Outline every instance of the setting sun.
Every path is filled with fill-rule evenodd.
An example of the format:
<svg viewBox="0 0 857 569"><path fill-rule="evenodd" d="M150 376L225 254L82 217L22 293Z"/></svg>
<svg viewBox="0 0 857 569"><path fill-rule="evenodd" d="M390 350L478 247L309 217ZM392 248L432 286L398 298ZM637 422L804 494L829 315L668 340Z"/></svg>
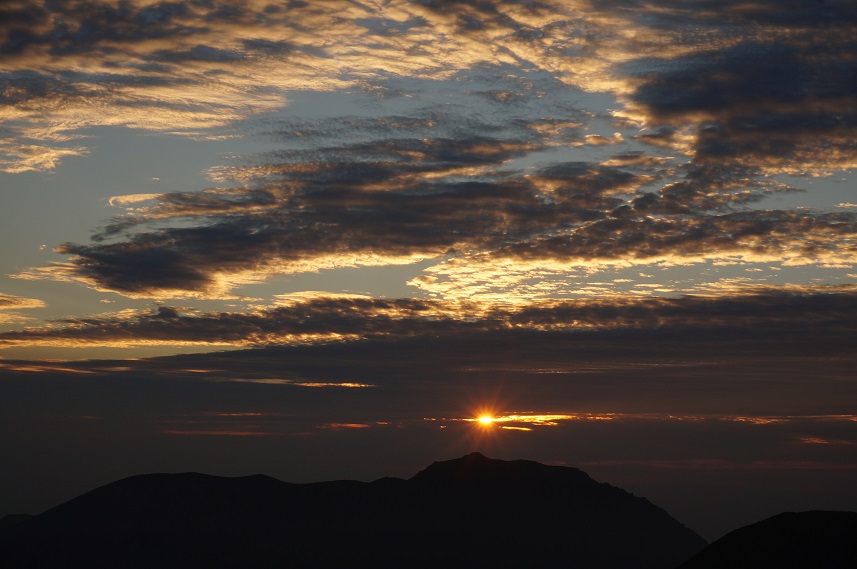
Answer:
<svg viewBox="0 0 857 569"><path fill-rule="evenodd" d="M494 417L486 415L482 415L477 418L477 421L482 425L488 426L494 423L495 419Z"/></svg>

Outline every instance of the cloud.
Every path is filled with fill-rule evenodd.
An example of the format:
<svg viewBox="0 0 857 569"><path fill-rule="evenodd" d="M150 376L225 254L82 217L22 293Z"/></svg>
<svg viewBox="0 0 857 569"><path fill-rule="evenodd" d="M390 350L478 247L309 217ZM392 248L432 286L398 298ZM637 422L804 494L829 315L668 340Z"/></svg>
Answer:
<svg viewBox="0 0 857 569"><path fill-rule="evenodd" d="M0 325L19 325L32 319L16 311L20 309L44 308L46 305L42 300L21 297L0 293Z"/></svg>
<svg viewBox="0 0 857 569"><path fill-rule="evenodd" d="M394 300L333 296L287 302L287 306L247 313L213 313L197 315L183 315L174 308L162 306L155 311L138 314L130 313L61 321L57 327L38 331L30 330L8 334L0 339L0 343L44 345L102 345L113 346L159 344L186 344L242 346L297 342L355 339L399 333L408 336L463 325L464 313L458 314L455 310L424 301L403 299Z"/></svg>
<svg viewBox="0 0 857 569"><path fill-rule="evenodd" d="M812 3L808 2L735 2L724 3L712 11L676 2L658 6L665 25L672 25L675 37L694 41L693 47L682 52L629 61L624 65L635 84L628 98L630 112L641 112L640 120L653 125L696 125L697 133L692 152L695 163L755 167L765 172L816 175L857 165L857 148L853 143L857 104L851 87L856 70L846 54L853 52L857 13L849 2ZM632 17L646 18L651 8L640 6L626 12Z"/></svg>
<svg viewBox="0 0 857 569"><path fill-rule="evenodd" d="M128 208L85 244L63 243L55 252L71 256L69 262L23 272L18 277L77 280L95 288L135 297L229 297L236 286L265 279L274 274L292 274L326 268L412 263L423 259L445 259L413 284L425 290L437 274L463 284L510 261L526 263L509 269L527 279L545 271L655 263L686 264L713 261L843 265L857 262L857 217L848 212L762 211L748 208L770 190L737 180L714 183L694 167L681 174L635 155L621 154L599 162L554 162L522 168L509 167L511 162L534 151L551 148L553 134L539 134L530 123L522 123L515 138L497 139L475 133L457 138L383 138L303 150L285 150L256 157L262 163L233 171L229 176L249 184L237 187L111 198L111 205ZM654 192L641 189L659 183L662 187ZM439 129L453 118L437 119Z"/></svg>
<svg viewBox="0 0 857 569"><path fill-rule="evenodd" d="M288 91L327 91L358 87L374 93L385 93L387 79L395 76L439 80L482 64L515 64L538 54L538 27L551 25L556 19L556 4L445 5L444 10L423 3L393 2L380 7L372 3L338 1L321 3L297 2L279 5L258 1L216 0L208 2L82 1L33 3L17 0L3 8L4 29L0 34L0 47L6 70L0 77L0 115L8 121L15 140L44 144L94 125L121 125L153 131L203 136L253 114L285 106ZM97 105L99 113L83 112ZM13 164L9 171L22 171ZM44 162L42 169L56 165Z"/></svg>
<svg viewBox="0 0 857 569"><path fill-rule="evenodd" d="M500 252L498 256L509 255L527 260L539 258L562 262L585 263L594 260L601 260L634 263L655 258L726 258L730 257L804 263L836 260L853 263L857 258L857 217L834 214L819 214L779 211L750 211L730 214L671 218L639 217L619 217L593 221L565 234L540 240L534 243L515 244Z"/></svg>
<svg viewBox="0 0 857 569"><path fill-rule="evenodd" d="M71 281L136 298L235 298L237 288L279 275L333 268L435 262L411 284L436 298L545 298L557 292L544 277L638 265L773 263L786 266L844 267L855 262L855 217L848 212L762 211L758 203L775 192L792 190L770 174L821 175L854 162L854 111L850 58L857 16L849 3L767 2L627 2L490 2L284 3L218 1L189 3L107 2L12 4L2 46L10 60L2 93L12 130L6 141L70 141L81 127L79 105L99 102L98 124L121 124L165 132L223 134L243 118L283 105L294 91L395 99L388 116L349 108L355 114L311 113L298 120L284 115L257 123L260 135L281 147L211 171L220 188L113 197L110 204L126 209L85 243L62 243L56 249L67 261L21 272L18 277ZM16 157L7 167L31 167Z"/></svg>
<svg viewBox="0 0 857 569"><path fill-rule="evenodd" d="M42 300L20 297L2 293L0 293L0 310L20 309L41 308L45 306L45 304Z"/></svg>
<svg viewBox="0 0 857 569"><path fill-rule="evenodd" d="M732 298L647 299L637 302L562 302L504 312L492 307L451 307L423 301L321 298L249 314L202 313L165 309L144 314L109 315L56 323L56 328L2 333L3 345L87 346L179 341L208 342L253 349L141 359L32 362L3 359L0 365L12 401L18 391L31 389L33 376L51 382L59 393L74 392L69 381L76 377L112 387L93 393L94 398L122 398L121 406L87 407L85 415L151 416L150 397L128 399L127 392L156 394L167 408L151 422L194 409L222 413L276 413L289 431L310 422L363 423L407 421L438 429L422 418L472 418L489 409L494 415L614 417L617 423L649 429L663 424L662 441L691 432L720 434L702 453L735 448L736 435L746 434L746 456L757 457L767 435L781 432L782 457L801 452L800 437L853 441L852 376L855 294L786 294L773 290L763 294ZM606 421L558 419L566 445ZM205 420L215 431L233 430L229 423L269 421L257 416ZM178 407L164 393L188 400ZM196 430L191 424L162 428ZM77 405L74 396L55 400Z"/></svg>
<svg viewBox="0 0 857 569"><path fill-rule="evenodd" d="M410 126L393 116L367 125L368 139L334 146L280 151L259 156L260 165L251 165L229 175L249 185L196 192L135 195L112 198L110 204L129 208L95 236L93 244L62 244L56 251L72 256L69 263L18 275L31 278L77 279L94 287L133 296L224 296L237 284L259 280L275 273L295 273L329 267L409 263L450 253L496 247L509 240L528 239L550 231L601 218L623 202L615 196L653 177L639 175L640 166L633 161L621 168L581 162L540 167L527 174L507 164L539 149L551 148L555 137L569 137L567 130L539 132L540 121L522 121L507 130L505 139L491 137L494 125L471 121L466 131L452 137L401 138L372 136L376 128L399 130ZM457 117L434 117L423 127L438 134L446 133Z"/></svg>
<svg viewBox="0 0 857 569"><path fill-rule="evenodd" d="M851 163L852 97L847 87L853 70L843 54L850 53L856 16L848 2L829 2L821 6L806 2L726 2L721 4L669 2L658 5L596 1L390 2L381 7L363 2L290 3L285 5L227 0L173 3L95 1L35 4L17 0L4 9L5 27L0 43L7 60L4 118L15 118L16 137L41 141L94 124L122 124L155 131L200 134L258 112L283 106L289 90L336 90L359 87L378 94L388 92L390 77L410 77L439 82L489 66L537 69L586 92L604 91L620 97L629 106L619 112L647 122L668 122L680 127L714 121L719 134L710 128L697 147L710 160L725 153L738 161L745 151L773 162L779 146L792 144L791 152L803 158L800 169L812 171L810 142L828 142L834 150L823 165L829 168ZM485 97L506 104L513 103L520 90L482 89ZM761 131L770 142L767 150L740 141ZM82 120L78 111L95 99L103 112ZM807 135L803 141L787 141L795 133Z"/></svg>
<svg viewBox="0 0 857 569"><path fill-rule="evenodd" d="M0 141L0 149L8 158L0 158L0 170L13 174L31 171L53 170L63 158L74 156L83 156L87 155L87 149L83 147L64 148L60 147L51 147L39 145L16 145L10 144L6 141Z"/></svg>
<svg viewBox="0 0 857 569"><path fill-rule="evenodd" d="M102 346L125 347L160 344L181 345L257 346L382 338L410 338L494 332L512 329L575 332L588 330L676 328L759 327L829 326L832 330L852 330L849 316L857 306L857 298L851 289L834 289L829 292L806 290L787 291L770 287L735 296L690 296L675 298L623 298L533 302L525 305L498 305L492 302L446 302L412 299L379 299L357 296L302 295L283 299L281 306L244 313L189 313L166 306L147 312L124 311L119 314L60 320L53 327L0 333L0 346Z"/></svg>
<svg viewBox="0 0 857 569"><path fill-rule="evenodd" d="M162 131L200 132L285 103L289 90L387 89L383 93L443 89L459 92L460 107L426 103L416 112L377 117L331 117L265 125L266 135L284 145L282 150L247 158L248 164L218 169L213 174L231 188L111 199L111 204L129 208L87 244L65 243L56 249L70 261L20 275L79 281L96 288L136 297L228 297L236 286L284 274L335 267L404 263L447 256L442 270L490 259L538 260L547 266L734 259L836 264L853 263L853 219L812 213L742 211L783 186L763 177L772 172L818 175L850 164L853 151L849 62L839 57L850 45L855 16L847 4L795 4L787 14L770 3L729 2L721 15L711 4L668 2L656 10L646 3L572 2L391 2L382 7L359 3L293 3L273 9L265 3L219 1L192 3L93 2L12 7L4 48L10 59L3 107L21 131L10 139L67 139L83 124L63 115L96 99L105 109L94 120ZM558 102L585 91L605 90L621 100L616 117L626 119L610 137L588 131L599 118L582 104ZM6 168L39 169L78 149L44 149L44 158L13 157ZM551 153L586 147L600 150L598 158L548 158ZM84 72L73 66L84 54L91 63ZM606 79L589 83L594 69Z"/></svg>

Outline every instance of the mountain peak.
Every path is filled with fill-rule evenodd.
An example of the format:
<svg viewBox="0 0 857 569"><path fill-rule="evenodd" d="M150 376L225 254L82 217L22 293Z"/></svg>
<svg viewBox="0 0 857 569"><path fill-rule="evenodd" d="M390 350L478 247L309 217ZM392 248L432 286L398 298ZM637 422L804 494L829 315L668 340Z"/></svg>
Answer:
<svg viewBox="0 0 857 569"><path fill-rule="evenodd" d="M548 484L597 484L585 473L575 468L558 466L549 466L533 461L519 459L510 461L489 458L478 452L473 452L460 458L435 462L414 476L411 480L418 483L439 483L450 485L519 486L537 482L541 485Z"/></svg>
<svg viewBox="0 0 857 569"><path fill-rule="evenodd" d="M670 569L705 546L701 538L649 502L607 484L596 482L577 469L521 460L497 460L475 452L457 459L435 462L409 480L389 479L369 483L341 481L294 485L263 476L224 478L193 473L140 475L109 484L0 532L0 547L12 567L43 566L157 566L162 568L260 566L340 567L354 564L378 567L447 567L550 566L574 560L581 566L596 565L604 569Z"/></svg>

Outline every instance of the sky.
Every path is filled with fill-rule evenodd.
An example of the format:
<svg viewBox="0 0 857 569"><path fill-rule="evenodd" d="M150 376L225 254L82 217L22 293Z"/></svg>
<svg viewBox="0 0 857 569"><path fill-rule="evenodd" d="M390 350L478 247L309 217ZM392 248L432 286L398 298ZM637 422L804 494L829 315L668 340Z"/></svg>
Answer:
<svg viewBox="0 0 857 569"><path fill-rule="evenodd" d="M7 0L0 8L0 448L0 513L36 513L117 478L148 472L264 473L290 482L411 476L432 462L479 451L491 457L567 465L648 498L708 539L785 510L857 509L857 60L857 5L847 0L667 0L656 2L601 0L182 0Z"/></svg>

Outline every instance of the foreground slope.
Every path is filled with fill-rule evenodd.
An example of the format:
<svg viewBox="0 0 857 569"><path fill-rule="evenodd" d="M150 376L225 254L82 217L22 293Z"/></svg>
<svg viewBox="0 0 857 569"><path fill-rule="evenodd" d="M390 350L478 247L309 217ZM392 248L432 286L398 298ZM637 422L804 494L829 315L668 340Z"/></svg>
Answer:
<svg viewBox="0 0 857 569"><path fill-rule="evenodd" d="M387 478L370 483L347 481L292 485L264 476L224 478L195 474L156 474L131 477L105 486L0 532L1 564L12 567L365 567L575 567L671 569L704 547L705 541L651 503L610 485L596 482L579 470L524 461L498 461L474 453L458 459L435 463L408 480Z"/></svg>
<svg viewBox="0 0 857 569"><path fill-rule="evenodd" d="M710 545L683 565L680 569L718 569L726 567L733 569L857 569L857 512L821 511L804 512L786 512L731 532Z"/></svg>

